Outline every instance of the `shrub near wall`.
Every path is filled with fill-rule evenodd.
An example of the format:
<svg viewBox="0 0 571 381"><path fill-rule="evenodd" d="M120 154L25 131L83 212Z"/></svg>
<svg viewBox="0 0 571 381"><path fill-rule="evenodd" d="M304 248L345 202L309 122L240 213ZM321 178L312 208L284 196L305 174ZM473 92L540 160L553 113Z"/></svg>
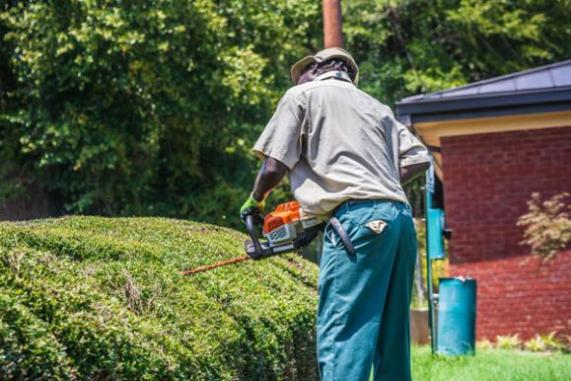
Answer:
<svg viewBox="0 0 571 381"><path fill-rule="evenodd" d="M189 222L152 218L109 219L96 217L74 217L26 223L5 223L0 225L0 372L6 380L24 379L203 380L316 380L314 354L314 323L317 267L293 254L257 262L249 262L189 277L180 276L179 270L242 254L243 235L232 230Z"/></svg>

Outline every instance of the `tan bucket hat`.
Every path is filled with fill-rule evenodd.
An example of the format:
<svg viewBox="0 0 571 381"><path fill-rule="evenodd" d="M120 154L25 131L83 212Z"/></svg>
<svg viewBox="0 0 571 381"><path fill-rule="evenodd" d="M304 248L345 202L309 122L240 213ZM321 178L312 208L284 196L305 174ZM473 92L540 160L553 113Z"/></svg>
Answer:
<svg viewBox="0 0 571 381"><path fill-rule="evenodd" d="M342 59L350 65L355 70L355 76L353 80L353 84L357 85L359 72L358 65L350 54L342 48L334 47L330 48L324 49L314 55L305 57L294 64L291 68L291 78L294 84L297 84L299 78L306 67L315 62L319 63L335 58L339 58Z"/></svg>

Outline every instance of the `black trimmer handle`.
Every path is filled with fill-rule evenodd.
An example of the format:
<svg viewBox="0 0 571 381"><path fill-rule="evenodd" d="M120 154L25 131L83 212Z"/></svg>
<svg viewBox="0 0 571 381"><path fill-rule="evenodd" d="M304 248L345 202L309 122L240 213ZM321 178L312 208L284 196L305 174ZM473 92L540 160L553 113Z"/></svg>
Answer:
<svg viewBox="0 0 571 381"><path fill-rule="evenodd" d="M253 215L247 215L245 221L246 229L250 237L252 245L253 245L256 253L262 253L263 251L260 243L257 236L256 232L256 228L255 219Z"/></svg>

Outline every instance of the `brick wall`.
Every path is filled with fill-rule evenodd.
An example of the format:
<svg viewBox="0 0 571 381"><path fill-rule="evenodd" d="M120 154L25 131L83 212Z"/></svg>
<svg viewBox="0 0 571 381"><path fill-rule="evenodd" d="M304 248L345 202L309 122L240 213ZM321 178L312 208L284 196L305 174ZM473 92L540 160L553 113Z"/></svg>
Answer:
<svg viewBox="0 0 571 381"><path fill-rule="evenodd" d="M494 339L496 335L519 333L525 339L536 333L546 333L554 330L571 335L571 250L564 251L554 260L546 264L529 254L529 248L519 245L522 238L522 229L516 226L517 218L527 211L526 203L532 192L540 192L546 196L565 191L571 191L571 127L451 137L442 138L445 203L447 222L454 233L450 246L450 271L452 276L469 276L478 280L478 337Z"/></svg>

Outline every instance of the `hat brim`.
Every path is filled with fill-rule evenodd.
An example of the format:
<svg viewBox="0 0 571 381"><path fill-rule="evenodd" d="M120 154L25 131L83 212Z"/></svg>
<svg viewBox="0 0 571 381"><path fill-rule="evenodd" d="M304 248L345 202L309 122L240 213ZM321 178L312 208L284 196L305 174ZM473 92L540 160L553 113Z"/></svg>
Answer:
<svg viewBox="0 0 571 381"><path fill-rule="evenodd" d="M292 65L291 70L291 78L293 82L294 85L296 85L301 75L306 68L313 63L318 62L318 60L313 56L306 56Z"/></svg>
<svg viewBox="0 0 571 381"><path fill-rule="evenodd" d="M318 63L324 61L321 57L315 56L306 56L292 65L291 70L291 78L294 85L298 83L299 78L306 68L310 65L317 62ZM359 75L359 69L355 62L348 59L345 55L341 54L337 54L335 55L331 55L325 59L328 60L335 58L339 58L345 61L352 67L355 72L355 79L354 77L353 82L356 86L358 81Z"/></svg>

